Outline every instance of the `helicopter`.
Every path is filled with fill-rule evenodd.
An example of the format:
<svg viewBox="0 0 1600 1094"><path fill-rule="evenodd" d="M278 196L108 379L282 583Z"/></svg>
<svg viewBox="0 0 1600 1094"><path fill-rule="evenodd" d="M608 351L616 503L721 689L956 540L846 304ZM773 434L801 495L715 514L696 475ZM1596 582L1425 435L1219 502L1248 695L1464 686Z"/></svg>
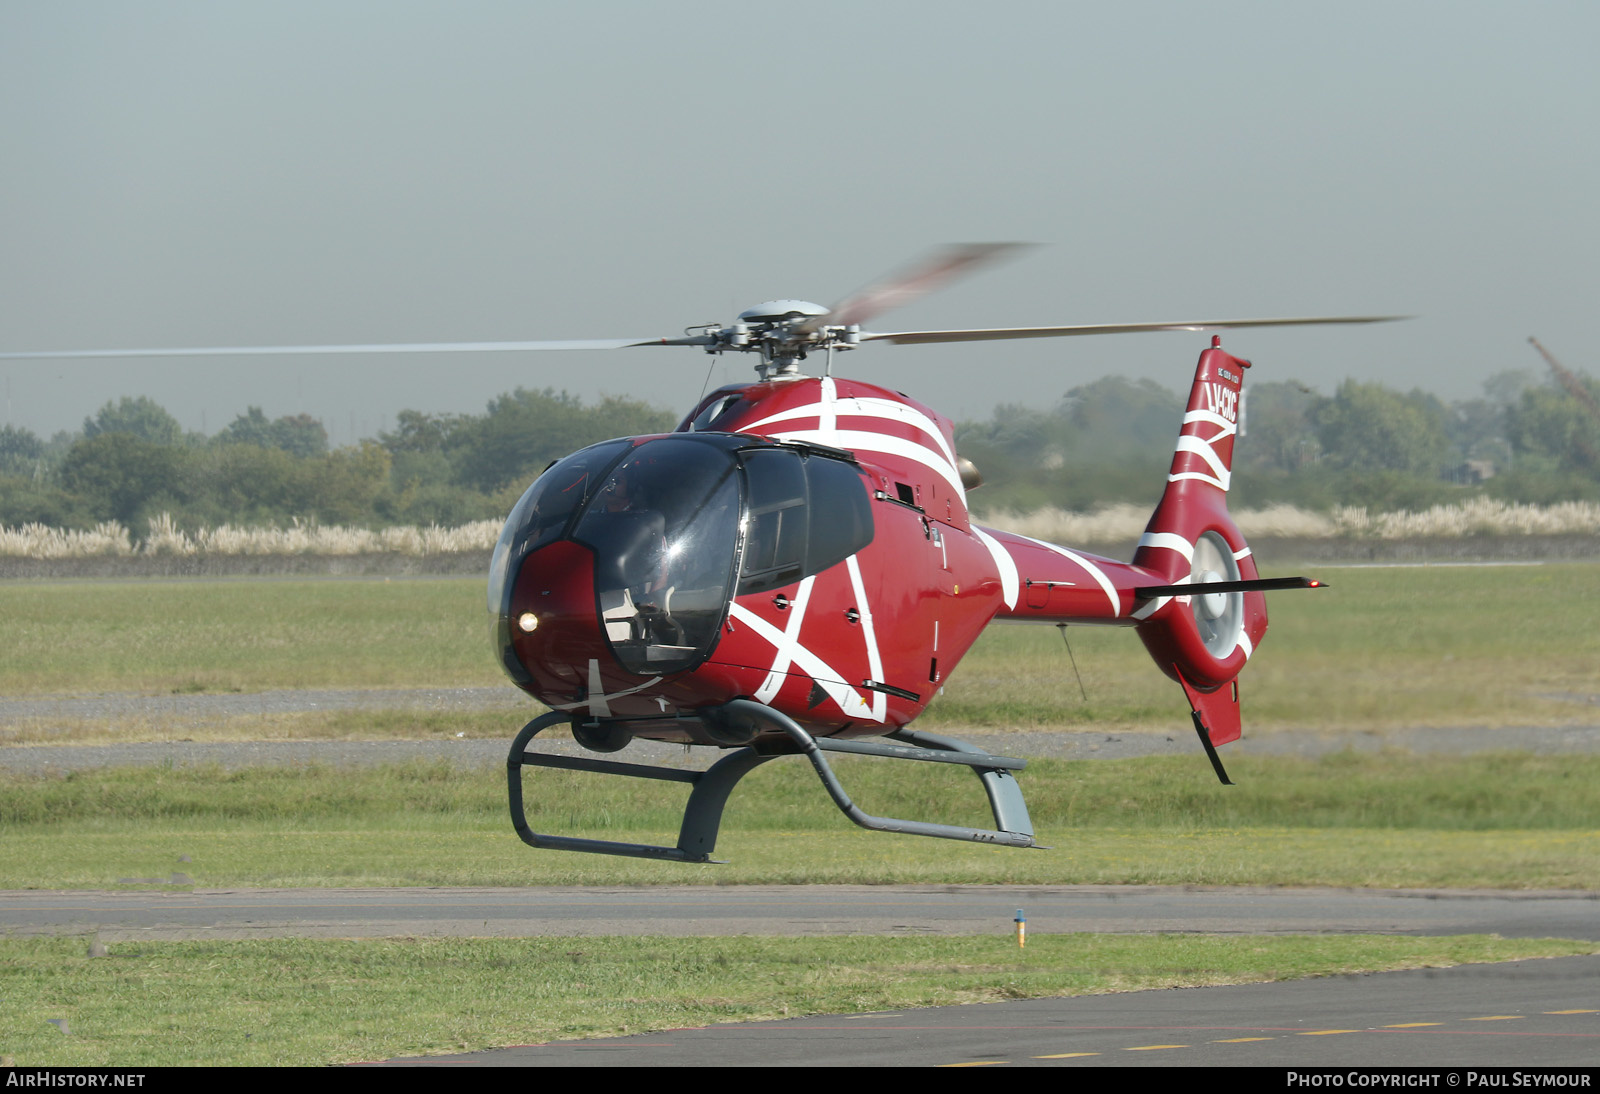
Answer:
<svg viewBox="0 0 1600 1094"><path fill-rule="evenodd" d="M1027 762L911 727L987 626L997 621L1131 627L1162 671L1182 688L1199 741L1221 783L1230 782L1216 749L1241 736L1238 677L1268 630L1265 592L1324 584L1305 577L1264 579L1226 506L1247 361L1228 354L1215 334L1196 364L1164 491L1129 563L979 525L966 500L982 477L956 450L952 421L901 392L832 374L835 356L877 341L903 345L1135 332L1382 322L1395 315L883 332L863 331L861 323L1014 251L1019 244L955 245L828 308L802 300L772 300L742 312L732 324L703 324L673 338L525 342L224 348L0 354L4 358L604 349L675 346L755 355L757 379L705 393L671 433L606 440L554 461L511 509L492 555L486 595L495 655L512 683L549 708L515 735L506 763L512 827L532 847L697 863L712 862L724 805L744 774L781 756L805 756L839 810L866 829L1023 848L1039 847L1017 777ZM684 783L691 788L675 845L643 844L534 832L525 817L523 769L530 767ZM992 829L874 816L854 804L827 758L835 753L962 765L979 777L995 821ZM635 740L676 742L723 753L703 771L611 760ZM568 729L585 756L538 751L534 738L554 728ZM820 376L800 367L821 355Z"/></svg>

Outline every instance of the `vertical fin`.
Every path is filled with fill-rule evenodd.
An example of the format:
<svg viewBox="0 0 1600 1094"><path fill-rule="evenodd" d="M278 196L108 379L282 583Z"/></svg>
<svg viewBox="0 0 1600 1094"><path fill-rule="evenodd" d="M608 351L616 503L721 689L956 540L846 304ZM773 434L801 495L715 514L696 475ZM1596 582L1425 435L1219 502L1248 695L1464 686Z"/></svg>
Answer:
<svg viewBox="0 0 1600 1094"><path fill-rule="evenodd" d="M1241 735L1241 723L1237 679L1209 693L1196 690L1184 677L1178 666L1174 665L1174 671L1191 705L1191 714L1197 733L1216 774L1223 785L1233 785L1226 772L1216 751L1216 746L1236 741Z"/></svg>

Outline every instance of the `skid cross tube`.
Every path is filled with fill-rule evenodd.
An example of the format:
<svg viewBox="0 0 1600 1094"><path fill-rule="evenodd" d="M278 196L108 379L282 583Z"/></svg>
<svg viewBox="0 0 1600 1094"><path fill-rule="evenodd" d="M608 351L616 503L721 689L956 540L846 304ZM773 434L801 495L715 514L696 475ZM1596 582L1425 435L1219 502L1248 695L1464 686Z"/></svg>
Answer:
<svg viewBox="0 0 1600 1094"><path fill-rule="evenodd" d="M704 772L577 757L559 756L526 751L534 736L553 725L570 724L571 715L554 711L530 722L514 739L507 762L508 792L512 823L519 837L532 847L695 863L711 863L722 812L732 788L748 771L774 757L744 747L720 759ZM532 766L600 773L692 784L692 789L684 814L676 847L672 847L540 834L531 830L524 812L521 767Z"/></svg>
<svg viewBox="0 0 1600 1094"><path fill-rule="evenodd" d="M733 750L703 772L529 751L533 738L548 727L572 723L572 715L554 711L529 722L513 740L507 762L508 795L512 823L521 840L534 848L711 864L723 810L735 785L750 770L781 755L805 754L836 805L854 824L872 830L1019 847L1037 847L1025 804L1012 772L1025 768L1026 760L992 755L967 743L931 734L899 730L888 740L835 740L816 738L782 714L752 700L734 700L720 710L743 714L784 736ZM534 833L526 819L521 768L530 766L684 783L692 787L675 847ZM823 753L836 752L929 762L967 765L984 784L996 822L996 830L887 818L868 814L852 803Z"/></svg>

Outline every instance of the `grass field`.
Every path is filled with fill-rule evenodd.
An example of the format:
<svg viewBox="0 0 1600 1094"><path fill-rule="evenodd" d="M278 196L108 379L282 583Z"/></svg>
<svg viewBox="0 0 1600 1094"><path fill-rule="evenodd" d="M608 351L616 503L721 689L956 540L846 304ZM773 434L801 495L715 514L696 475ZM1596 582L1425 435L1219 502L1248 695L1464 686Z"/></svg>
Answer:
<svg viewBox="0 0 1600 1094"><path fill-rule="evenodd" d="M490 657L482 581L456 579L256 580L30 583L0 584L0 694L12 696L110 691L158 693L321 687L375 688L500 683L505 679Z"/></svg>
<svg viewBox="0 0 1600 1094"><path fill-rule="evenodd" d="M369 942L310 940L110 943L106 956L88 958L84 939L0 939L0 1050L20 1066L318 1065L760 1019L1208 984L1241 983L1594 952L1594 945L1547 940L1360 936L1254 937L1057 935L1030 937L1026 950L1003 937L896 938L841 936L827 939L667 938L410 939Z"/></svg>
<svg viewBox="0 0 1600 1094"><path fill-rule="evenodd" d="M734 865L709 868L528 851L510 835L499 772L425 765L383 771L151 769L0 782L3 887L105 887L124 877L169 876L180 853L192 857L184 871L202 886L718 882L1147 882L1600 888L1600 762L1596 758L1332 756L1314 762L1249 754L1248 742L1227 757L1238 787L1218 787L1200 758L1034 763L1023 777L1037 831L1054 852L1027 852L863 833L842 820L800 761L773 763L749 776L732 800L717 853ZM13 696L73 692L484 685L494 681L477 581L327 580L82 583L0 585L0 692ZM1593 724L1600 646L1586 607L1600 599L1600 565L1333 570L1331 590L1275 597L1273 630L1242 682L1250 734L1412 725ZM1053 628L993 627L961 666L923 724L970 728L1150 729L1189 734L1181 693L1151 666L1135 636L1119 629L1070 631L1090 701L1081 700ZM542 771L529 779L535 829L671 843L681 790ZM516 719L492 712L343 711L242 718L204 732L221 737L509 737ZM860 761L842 766L851 792L869 813L987 826L981 792L965 771ZM194 734L150 721L0 725L0 742L129 740Z"/></svg>
<svg viewBox="0 0 1600 1094"><path fill-rule="evenodd" d="M1218 787L1200 756L1119 761L1034 761L1023 777L1036 827L1054 851L1025 851L865 833L840 817L799 760L756 770L732 799L718 852L731 866L692 866L531 851L510 833L500 771L432 764L353 770L323 767L103 769L65 777L0 777L0 888L146 888L180 870L198 887L752 883L1176 883L1600 889L1600 757L1337 755L1306 761L1230 751L1234 787ZM1592 944L1489 939L1034 936L1022 952L1007 938L904 938L762 939L556 939L112 943L107 957L87 959L85 939L0 939L0 1051L21 1066L323 1063L756 1018L1176 985L1235 982L1593 951ZM437 580L6 583L0 592L0 695L470 686L503 683L487 651L481 582ZM1405 726L1595 724L1600 646L1588 610L1600 597L1600 565L1322 570L1334 589L1274 598L1272 631L1242 681L1250 733ZM1154 669L1132 633L1081 628L1068 632L1090 699L1081 700L1059 635L1049 628L995 627L982 639L920 725L976 729L1189 730L1181 693ZM670 843L682 792L672 787L609 786L562 772L530 775L530 817L536 829ZM204 731L224 738L510 736L502 713L303 713L233 721ZM849 760L839 765L850 791L869 812L986 825L980 789L966 772ZM0 744L167 739L175 730L157 722L89 721L0 725Z"/></svg>
<svg viewBox="0 0 1600 1094"><path fill-rule="evenodd" d="M91 692L221 692L317 687L374 688L503 684L489 653L481 582L470 580L322 580L12 583L0 586L0 694L14 697ZM1376 728L1406 726L1593 724L1600 709L1600 630L1592 626L1591 605L1600 602L1600 567L1591 563L1535 566L1326 569L1317 573L1334 585L1323 591L1279 594L1272 599L1272 630L1240 681L1247 726L1254 730ZM1180 690L1154 668L1136 636L1122 629L1072 628L1068 633L1089 699L1081 698L1061 637L1052 627L996 626L983 635L919 724L926 726L1184 728L1188 719ZM475 715L412 730L400 719L282 718L240 731L294 737L298 720L307 736L419 735L491 731ZM45 739L54 726L0 727L0 741ZM134 730L159 736L160 726Z"/></svg>
<svg viewBox="0 0 1600 1094"><path fill-rule="evenodd" d="M113 769L57 778L8 778L0 782L0 826L6 833L0 888L145 888L179 870L199 887L866 883L1324 885L1591 889L1600 886L1600 757L1340 755L1314 760L1242 756L1235 766L1236 787L1218 786L1199 757L1106 761L1035 761L1022 778L1045 852L869 833L853 827L835 810L801 760L781 761L755 771L730 804L717 854L729 864L703 867L526 849L509 829L500 772L439 763L356 770L325 767ZM572 773L540 772L528 777L530 821L536 830L628 841L672 843L684 794L672 785L623 785ZM840 763L845 784L863 807L875 813L978 825L987 823L981 789L964 771L929 765L904 771L879 760Z"/></svg>

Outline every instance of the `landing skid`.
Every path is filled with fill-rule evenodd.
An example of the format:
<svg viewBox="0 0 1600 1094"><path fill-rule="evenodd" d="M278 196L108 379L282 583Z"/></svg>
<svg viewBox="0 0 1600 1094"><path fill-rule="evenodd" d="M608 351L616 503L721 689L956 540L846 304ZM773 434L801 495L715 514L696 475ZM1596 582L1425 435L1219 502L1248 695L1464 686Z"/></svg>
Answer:
<svg viewBox="0 0 1600 1094"><path fill-rule="evenodd" d="M554 711L528 723L513 740L507 763L509 804L513 824L520 838L532 847L695 863L720 862L711 858L725 805L736 783L753 768L783 755L805 755L839 809L856 825L872 830L1018 847L1038 847L1020 788L1011 772L1023 770L1026 760L991 755L967 743L932 734L901 730L884 739L839 741L814 737L782 713L750 700L736 700L719 707L721 713L749 719L784 733L784 738L735 749L703 772L528 751L535 735L553 726L572 723L572 715ZM692 787L675 847L539 834L531 830L524 813L522 767L543 767L684 783ZM853 803L826 759L827 751L927 762L953 763L968 766L984 785L997 826L992 830L879 817L865 813Z"/></svg>

